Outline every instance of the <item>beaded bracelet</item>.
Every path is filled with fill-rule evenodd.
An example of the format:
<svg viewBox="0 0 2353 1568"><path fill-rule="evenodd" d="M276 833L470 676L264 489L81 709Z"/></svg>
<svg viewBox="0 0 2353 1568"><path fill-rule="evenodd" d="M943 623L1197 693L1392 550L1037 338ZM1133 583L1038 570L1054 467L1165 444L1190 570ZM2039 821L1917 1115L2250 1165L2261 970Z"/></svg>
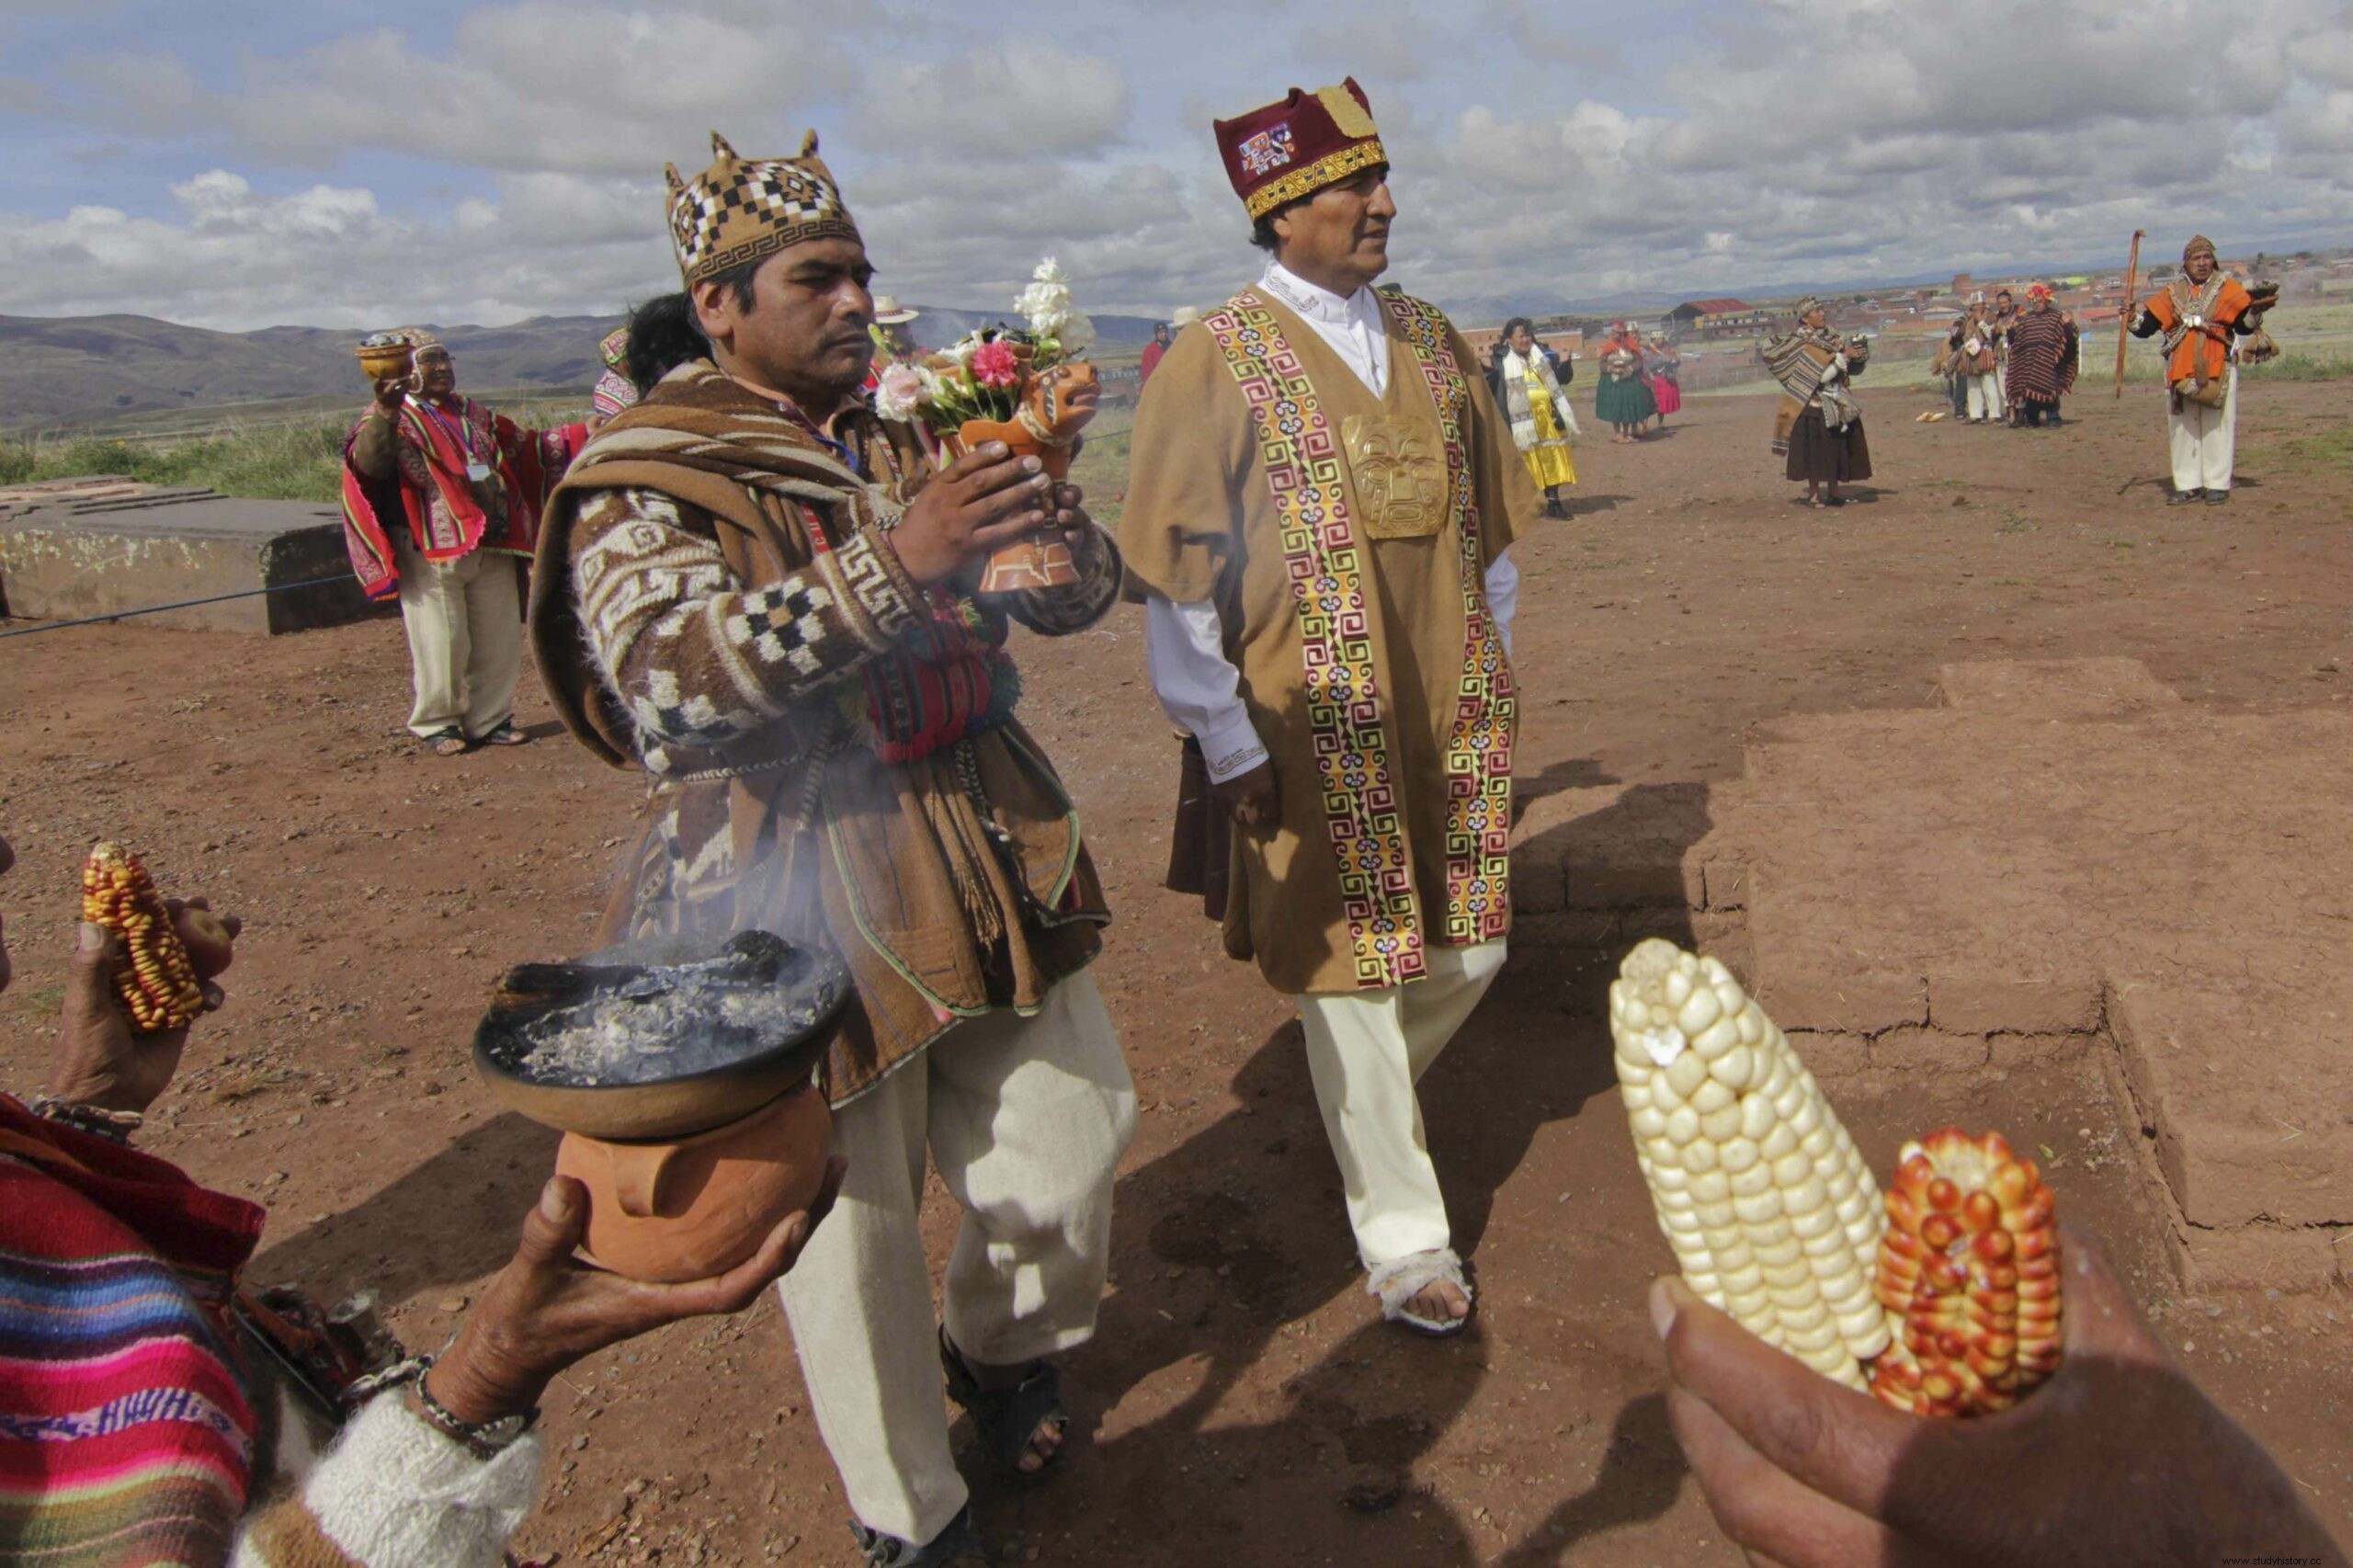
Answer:
<svg viewBox="0 0 2353 1568"><path fill-rule="evenodd" d="M536 1406L485 1422L472 1424L455 1415L431 1395L426 1381L436 1358L415 1358L420 1364L412 1378L406 1379L411 1410L438 1430L462 1445L478 1459L488 1460L513 1445L537 1424L541 1412Z"/></svg>
<svg viewBox="0 0 2353 1568"><path fill-rule="evenodd" d="M136 1112L114 1111L85 1104L67 1101L47 1093L35 1096L28 1108L37 1116L127 1147L131 1134L143 1126L144 1116Z"/></svg>

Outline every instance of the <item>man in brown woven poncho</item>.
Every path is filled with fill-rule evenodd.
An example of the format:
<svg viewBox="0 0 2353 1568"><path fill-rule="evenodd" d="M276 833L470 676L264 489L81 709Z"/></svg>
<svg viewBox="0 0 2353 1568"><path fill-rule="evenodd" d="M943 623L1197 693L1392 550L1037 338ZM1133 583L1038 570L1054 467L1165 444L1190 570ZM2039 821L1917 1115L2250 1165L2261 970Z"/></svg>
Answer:
<svg viewBox="0 0 2353 1568"><path fill-rule="evenodd" d="M690 182L671 172L670 225L695 318L710 344L598 431L554 499L541 540L532 623L540 665L574 734L608 761L652 776L641 840L604 928L608 938L756 926L838 949L857 979L858 1004L818 1073L849 1168L837 1206L782 1290L813 1405L870 1563L905 1568L984 1561L947 1436L937 1366L1006 1469L1031 1474L1054 1459L1068 1426L1051 1358L1091 1337L1106 1277L1112 1173L1135 1123L1131 1084L1087 965L1108 914L1073 808L1041 751L1012 714L1019 687L1006 645L1009 618L1049 636L1085 629L1118 597L1120 556L1066 489L995 443L936 474L906 428L882 426L861 397L874 311L865 247L812 135L799 158L744 160L714 136L716 162ZM977 600L971 587L990 551L1049 527L1063 531L1080 571L1075 585ZM927 1153L965 1211L937 1333L918 1215Z"/></svg>

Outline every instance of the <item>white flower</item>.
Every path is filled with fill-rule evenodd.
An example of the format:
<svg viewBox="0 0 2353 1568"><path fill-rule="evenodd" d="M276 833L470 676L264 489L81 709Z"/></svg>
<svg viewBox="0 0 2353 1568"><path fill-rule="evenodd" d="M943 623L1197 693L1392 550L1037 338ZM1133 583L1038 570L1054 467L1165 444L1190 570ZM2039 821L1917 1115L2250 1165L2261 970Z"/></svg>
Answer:
<svg viewBox="0 0 2353 1568"><path fill-rule="evenodd" d="M919 405L927 400L926 385L916 367L900 362L888 367L880 377L874 398L876 413L884 420L895 423L911 423L915 416Z"/></svg>
<svg viewBox="0 0 2353 1568"><path fill-rule="evenodd" d="M1033 272L1033 279L1014 302L1041 347L1051 345L1061 357L1075 356L1095 342L1096 331L1090 320L1075 307L1066 278L1053 256L1044 257Z"/></svg>

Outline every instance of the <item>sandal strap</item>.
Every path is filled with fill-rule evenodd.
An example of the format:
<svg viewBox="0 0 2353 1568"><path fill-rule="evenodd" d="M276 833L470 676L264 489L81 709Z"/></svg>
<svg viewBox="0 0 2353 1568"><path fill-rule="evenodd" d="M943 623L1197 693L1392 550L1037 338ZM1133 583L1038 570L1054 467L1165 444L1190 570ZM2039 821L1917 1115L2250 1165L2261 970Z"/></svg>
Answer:
<svg viewBox="0 0 2353 1568"><path fill-rule="evenodd" d="M1367 1274L1367 1291L1380 1301L1384 1319L1432 1334L1459 1333L1469 1318L1436 1320L1407 1311L1408 1303L1432 1284L1448 1283L1461 1291L1466 1301L1475 1301L1459 1256L1450 1247L1411 1254L1373 1266Z"/></svg>
<svg viewBox="0 0 2353 1568"><path fill-rule="evenodd" d="M983 1389L943 1327L938 1335L941 1361L950 1397L972 1416L986 1451L1006 1472L1025 1481L1034 1479L1051 1466L1051 1459L1036 1472L1021 1472L1018 1462L1030 1451L1037 1434L1051 1423L1067 1425L1069 1418L1060 1394L1060 1369L1051 1361L1031 1361L1018 1384L998 1389Z"/></svg>
<svg viewBox="0 0 2353 1568"><path fill-rule="evenodd" d="M965 1559L986 1563L988 1550L972 1525L969 1505L932 1540L920 1546L870 1528L852 1518L850 1531L869 1568L943 1568Z"/></svg>

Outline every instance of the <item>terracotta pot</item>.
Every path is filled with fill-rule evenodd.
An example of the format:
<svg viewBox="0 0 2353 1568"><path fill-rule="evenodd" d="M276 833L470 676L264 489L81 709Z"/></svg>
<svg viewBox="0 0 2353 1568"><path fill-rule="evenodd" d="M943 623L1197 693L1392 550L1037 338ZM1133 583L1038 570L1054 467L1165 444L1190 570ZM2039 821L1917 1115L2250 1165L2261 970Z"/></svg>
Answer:
<svg viewBox="0 0 2353 1568"><path fill-rule="evenodd" d="M1070 585L1079 580L1076 566L1067 547L1059 537L1041 539L1034 536L999 549L987 559L977 592L1003 593ZM1076 451L1074 445L1049 446L1018 421L970 420L960 426L957 440L961 450L969 452L990 441L1003 442L1016 458L1037 457L1045 474L1059 484L1067 479Z"/></svg>
<svg viewBox="0 0 2353 1568"><path fill-rule="evenodd" d="M779 1221L814 1200L831 1149L831 1111L813 1085L806 1083L739 1120L675 1142L617 1142L568 1133L559 1145L555 1172L582 1181L591 1203L585 1250L593 1263L618 1273L650 1282L679 1282L720 1274L745 1260Z"/></svg>

